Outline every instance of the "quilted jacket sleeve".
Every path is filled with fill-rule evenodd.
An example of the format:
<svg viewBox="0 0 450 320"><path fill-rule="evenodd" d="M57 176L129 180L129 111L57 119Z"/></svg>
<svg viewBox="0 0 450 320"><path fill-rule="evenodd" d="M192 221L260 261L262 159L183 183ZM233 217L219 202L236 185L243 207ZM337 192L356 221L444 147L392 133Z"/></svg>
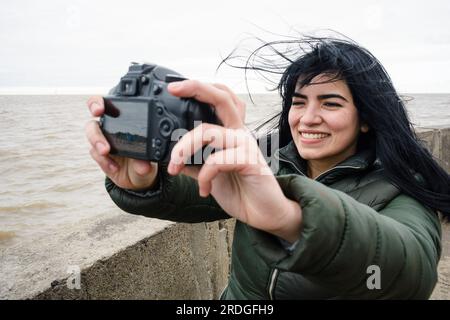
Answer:
<svg viewBox="0 0 450 320"><path fill-rule="evenodd" d="M440 245L441 229L437 215L412 198L402 194L395 198L379 212L366 205L360 203L344 193L330 188L305 177L295 175L277 176L279 183L287 197L300 203L303 214L303 228L296 249L290 253L281 249L279 242L273 240L272 236L264 232L250 228L257 252L271 265L282 270L300 273L311 280L329 288L339 296L347 298L374 299L378 298L401 299L425 299L429 297L437 281L437 266L440 256L441 249ZM373 266L379 270L380 288L369 288L370 277L375 274Z"/></svg>
<svg viewBox="0 0 450 320"><path fill-rule="evenodd" d="M171 176L167 173L166 168L160 168L159 173L159 185L156 189L143 192L135 192L122 189L114 184L109 178L106 178L105 183L106 188L110 196L117 206L123 210L130 213L155 218L179 222L195 223L198 222L206 222L230 218L219 206L212 196L205 198L200 197L198 187L197 181L187 176L181 175Z"/></svg>

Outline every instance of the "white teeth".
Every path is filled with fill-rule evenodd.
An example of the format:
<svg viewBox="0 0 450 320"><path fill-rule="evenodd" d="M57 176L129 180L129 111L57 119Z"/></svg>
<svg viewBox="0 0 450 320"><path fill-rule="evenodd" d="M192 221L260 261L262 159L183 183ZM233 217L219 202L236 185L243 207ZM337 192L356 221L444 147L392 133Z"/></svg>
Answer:
<svg viewBox="0 0 450 320"><path fill-rule="evenodd" d="M319 134L313 133L309 133L301 132L301 134L304 138L311 139L319 139L324 138L328 136L328 134L321 133Z"/></svg>

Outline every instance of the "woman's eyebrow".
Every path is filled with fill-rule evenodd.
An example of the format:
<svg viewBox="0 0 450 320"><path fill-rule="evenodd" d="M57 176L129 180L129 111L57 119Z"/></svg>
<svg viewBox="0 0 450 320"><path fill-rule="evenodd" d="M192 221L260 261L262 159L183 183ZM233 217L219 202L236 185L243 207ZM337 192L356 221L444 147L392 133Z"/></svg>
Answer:
<svg viewBox="0 0 450 320"><path fill-rule="evenodd" d="M343 100L347 102L348 102L348 100L342 96L338 94L323 94L325 95L320 95L319 94L318 99L321 100L332 98L338 98Z"/></svg>
<svg viewBox="0 0 450 320"><path fill-rule="evenodd" d="M323 95L319 95L318 98L319 100L323 100L331 98L338 98L343 100L347 102L348 102L348 100L342 96L338 94L325 94ZM305 95L301 94L297 92L294 92L293 96L296 97L301 98L307 100L308 100L308 97Z"/></svg>
<svg viewBox="0 0 450 320"><path fill-rule="evenodd" d="M308 99L306 95L301 94L297 92L294 92L293 96L296 97L304 99L308 100L306 99Z"/></svg>

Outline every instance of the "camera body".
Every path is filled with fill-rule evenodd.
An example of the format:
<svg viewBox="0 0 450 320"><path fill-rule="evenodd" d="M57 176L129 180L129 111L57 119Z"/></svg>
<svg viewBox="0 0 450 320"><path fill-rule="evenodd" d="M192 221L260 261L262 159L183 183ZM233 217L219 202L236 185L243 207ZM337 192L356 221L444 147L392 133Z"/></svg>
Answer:
<svg viewBox="0 0 450 320"><path fill-rule="evenodd" d="M126 157L162 163L169 163L171 149L183 134L193 129L195 125L204 122L220 124L211 106L189 98L181 98L171 95L167 90L168 83L187 79L172 70L153 64L139 64L133 63L125 76L121 78L120 83L111 91L109 95L104 97L105 113L100 119L100 126L111 147L111 153Z"/></svg>

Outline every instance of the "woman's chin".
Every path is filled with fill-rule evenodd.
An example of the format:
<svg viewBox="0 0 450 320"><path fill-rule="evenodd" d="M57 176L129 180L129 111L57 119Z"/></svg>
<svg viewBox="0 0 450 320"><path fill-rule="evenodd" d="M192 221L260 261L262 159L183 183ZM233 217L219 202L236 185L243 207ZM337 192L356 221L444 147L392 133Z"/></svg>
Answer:
<svg viewBox="0 0 450 320"><path fill-rule="evenodd" d="M297 148L300 155L304 160L317 160L323 158L325 153L324 152L323 150L318 150L317 148L312 150L309 148L300 146L300 147Z"/></svg>
<svg viewBox="0 0 450 320"><path fill-rule="evenodd" d="M327 151L323 149L325 148L319 148L316 146L313 147L309 145L302 144L299 140L296 144L297 149L301 157L306 160L315 160L323 158L326 152Z"/></svg>
<svg viewBox="0 0 450 320"><path fill-rule="evenodd" d="M324 157L320 154L313 152L301 152L300 155L304 160L318 160L323 158Z"/></svg>

